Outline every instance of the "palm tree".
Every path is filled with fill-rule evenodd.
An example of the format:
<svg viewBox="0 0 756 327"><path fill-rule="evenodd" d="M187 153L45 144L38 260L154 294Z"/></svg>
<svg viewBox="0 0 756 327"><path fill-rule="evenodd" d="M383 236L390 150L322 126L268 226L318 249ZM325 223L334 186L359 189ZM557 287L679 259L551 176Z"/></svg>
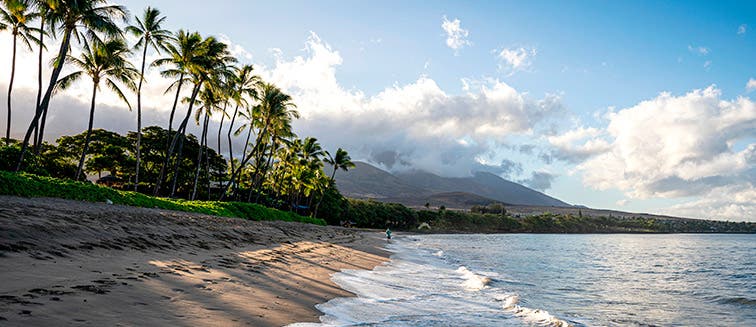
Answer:
<svg viewBox="0 0 756 327"><path fill-rule="evenodd" d="M92 131L97 92L102 82L109 88L131 108L129 103L118 84L123 84L132 90L136 89L134 81L139 73L126 58L131 52L123 39L116 38L104 41L92 40L91 44L85 40L83 49L80 59L69 55L66 60L80 69L60 79L56 86L60 89L66 89L84 75L90 77L93 83L92 96L88 127L82 154L80 158L75 179L79 179L82 172L85 159L88 150L90 135Z"/></svg>
<svg viewBox="0 0 756 327"><path fill-rule="evenodd" d="M200 116L204 115L200 140L200 149L198 152L197 165L192 194L190 199L193 200L196 198L197 188L202 165L203 152L207 152L208 129L209 119L213 111L217 111L221 110L219 106L224 101L221 82L216 80L205 86L205 87L199 96L200 100L197 101L203 105L195 112L195 120L198 125L200 124ZM209 166L205 168L209 171Z"/></svg>
<svg viewBox="0 0 756 327"><path fill-rule="evenodd" d="M331 176L331 181L335 182L335 175L337 170L341 169L347 172L349 168L355 167L355 164L351 160L351 158L347 152L341 148L338 148L336 154L332 157L327 151L326 153L327 159L325 159L325 162L333 166L333 172Z"/></svg>
<svg viewBox="0 0 756 327"><path fill-rule="evenodd" d="M246 128L247 133L242 154L242 159L238 161L240 169L245 166L250 157L247 151L250 141L252 133L259 120L259 106L253 106L251 107L244 107L245 111L238 112L238 116L244 118L245 122L234 132L234 136L239 136ZM234 191L235 193L240 183L241 174L236 175L236 169L232 168L229 170L230 174L229 182L226 186L227 191L236 182ZM224 199L226 195L225 191L220 197L220 200ZM230 158L231 163L233 166L234 161L233 157Z"/></svg>
<svg viewBox="0 0 756 327"><path fill-rule="evenodd" d="M137 89L137 132L136 155L136 164L134 190L138 190L140 166L141 160L141 139L142 135L141 128L141 91L144 80L144 75L147 51L150 47L159 53L161 49L167 51L166 46L173 36L171 32L163 29L161 25L167 17L160 15L160 10L151 7L147 7L144 12L142 17L136 17L136 24L126 27L126 31L138 38L135 49L142 48L142 61L139 81Z"/></svg>
<svg viewBox="0 0 756 327"><path fill-rule="evenodd" d="M175 44L168 43L166 46L168 50L169 56L165 58L158 59L151 65L158 66L169 64L173 67L161 72L161 76L177 78L175 82L165 91L167 92L176 87L176 93L169 120L168 136L168 141L166 155L153 191L153 195L158 195L161 185L164 181L166 169L176 145L172 133L172 124L183 84L187 81L186 76L190 74L190 69L195 65L199 64L198 61L203 51L203 38L198 32L189 33L181 29L176 35ZM194 95L194 88L192 92Z"/></svg>
<svg viewBox="0 0 756 327"><path fill-rule="evenodd" d="M81 41L86 34L93 39L98 38L96 33L102 33L109 37L121 37L122 31L114 20L119 18L126 22L128 18L127 10L123 6L110 4L105 0L58 0L51 3L51 9L47 18L53 26L59 26L63 27L61 44L57 55L53 63L53 68L47 90L44 95L26 132L15 170L19 172L32 133L36 127L43 112L47 110L54 90L67 57L72 36Z"/></svg>
<svg viewBox="0 0 756 327"><path fill-rule="evenodd" d="M40 42L37 38L31 34L38 29L28 26L30 22L39 16L39 12L34 12L32 2L28 0L4 0L3 3L6 9L0 8L0 19L5 27L10 29L13 37L11 69L10 80L8 88L7 103L6 145L10 145L10 136L12 112L12 91L14 82L17 44L19 38L31 51L31 42Z"/></svg>
<svg viewBox="0 0 756 327"><path fill-rule="evenodd" d="M331 156L331 154L326 151L325 154L327 157L324 161L329 164L333 166L333 170L332 174L330 178L329 187L335 184L335 175L337 170L340 169L347 171L351 168L355 167L355 165L352 161L347 151L343 150L342 148L338 148L336 152L335 156ZM317 217L317 212L320 205L325 195L323 192L313 212L313 217Z"/></svg>
<svg viewBox="0 0 756 327"><path fill-rule="evenodd" d="M227 133L229 157L232 173L234 170L233 151L231 136L234 126L236 118L239 113L238 111L240 106L248 106L249 104L246 100L246 96L256 100L258 96L257 89L261 83L259 76L253 74L253 65L245 65L240 68L235 68L235 73L231 83L234 87L234 90L231 96L235 104L234 112L231 116L231 121ZM220 154L220 145L218 151Z"/></svg>
<svg viewBox="0 0 756 327"><path fill-rule="evenodd" d="M295 110L296 106L292 101L292 97L284 93L275 85L267 83L262 83L259 90L259 105L255 106L253 117L255 121L253 125L258 127L256 139L253 147L251 151L243 157L239 167L233 171L230 180L233 181L241 172L245 166L251 159L255 158L255 165L253 169L252 188L257 188L261 180L260 176L260 172L264 162L264 156L266 151L269 147L268 142L271 136L270 128L276 126L281 127L290 126L291 118L299 118L299 113ZM233 183L229 183L221 197L221 201L228 193Z"/></svg>
<svg viewBox="0 0 756 327"><path fill-rule="evenodd" d="M227 66L237 60L230 55L226 44L219 41L213 37L208 37L202 41L200 48L201 50L196 58L196 62L188 67L191 81L194 85L192 93L189 100L189 105L186 116L178 128L176 134L173 139L167 155L168 159L172 154L171 148L178 142L177 159L174 169L174 177L170 194L172 198L175 194L179 163L181 159L183 143L178 143L179 139L183 140L185 136L187 124L191 114L193 106L198 95L204 84L217 76L229 76L231 73Z"/></svg>
<svg viewBox="0 0 756 327"><path fill-rule="evenodd" d="M299 113L295 110L296 106L292 101L292 97L284 93L276 86L265 82L260 89L260 114L261 118L260 127L252 152L255 156L255 165L252 182L253 188L258 188L264 174L260 174L265 162L265 155L264 146L268 144L269 138L272 142L276 140L275 135L278 135L290 132L290 123L293 118L299 118Z"/></svg>

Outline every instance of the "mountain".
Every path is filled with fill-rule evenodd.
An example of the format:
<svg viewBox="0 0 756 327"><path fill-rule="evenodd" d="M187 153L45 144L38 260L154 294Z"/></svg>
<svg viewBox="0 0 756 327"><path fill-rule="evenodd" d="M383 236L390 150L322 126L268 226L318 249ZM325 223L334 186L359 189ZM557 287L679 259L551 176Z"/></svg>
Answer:
<svg viewBox="0 0 756 327"><path fill-rule="evenodd" d="M390 173L363 162L355 162L355 167L345 172L340 170L336 174L335 178L337 186L340 192L346 196L357 198L370 198L375 199L390 198L413 197L419 194L425 194L426 191L404 183L398 178ZM332 166L327 166L326 171L331 172Z"/></svg>
<svg viewBox="0 0 756 327"><path fill-rule="evenodd" d="M347 172L339 171L336 177L336 184L342 194L355 198L366 198L386 202L396 202L411 206L421 206L428 202L434 206L444 205L449 208L459 208L466 209L473 205L488 204L492 202L501 202L506 204L555 207L570 207L570 205L557 199L519 184L506 180L496 175L489 173L480 172L471 177L443 177L424 171L417 170L393 174L363 162L355 162L356 166Z"/></svg>

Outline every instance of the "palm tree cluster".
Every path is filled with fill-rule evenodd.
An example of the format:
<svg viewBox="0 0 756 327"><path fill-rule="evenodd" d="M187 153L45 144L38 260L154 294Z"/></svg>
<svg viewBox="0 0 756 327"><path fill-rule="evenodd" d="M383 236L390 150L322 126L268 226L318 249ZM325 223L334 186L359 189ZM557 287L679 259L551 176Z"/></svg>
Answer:
<svg viewBox="0 0 756 327"><path fill-rule="evenodd" d="M128 178L133 189L162 196L247 201L275 201L294 210L304 209L315 214L326 190L333 187L335 170L353 167L348 154L341 148L332 157L312 136L300 140L292 129L292 121L300 116L291 97L273 84L262 81L251 65L239 65L226 44L214 37L184 30L174 32L164 29L166 17L157 9L149 7L129 25L130 15L125 7L102 0L3 0L0 10L0 29L8 29L13 35L13 58L8 92L6 137L6 146L10 145L13 82L15 74L16 45L19 40L31 51L38 50L38 94L32 118L21 141L13 143L20 148L14 170L23 170L30 157L39 156L43 147L44 131L52 97L84 78L92 85L88 126L80 150L76 172L73 178L81 180L86 177L89 150L98 93L102 86L119 97L130 110L136 98L136 144L132 151L136 159L133 173ZM142 92L146 73L151 69L161 69L160 75L173 81L165 92L173 97L165 143L157 174L149 174L147 181L142 175L142 112L144 100ZM59 39L60 45L51 65L50 79L45 89L42 80L44 66L42 60L46 39ZM184 146L188 139L187 128L192 117L201 130L196 157L190 158L184 154ZM223 144L227 147L227 170L225 176L211 178L210 160L220 154ZM179 167L192 160L196 168L191 185L179 183ZM208 130L214 116L220 118L217 139L217 151L210 151ZM237 137L245 140L240 153L234 152L233 141ZM148 55L152 51L162 57L148 64ZM127 43L125 34L131 34L137 41L132 46ZM71 49L76 44L82 49L79 55L71 55ZM334 167L330 177L324 171L324 163ZM64 66L70 73L61 77ZM138 67L131 63L131 58L138 63Z"/></svg>

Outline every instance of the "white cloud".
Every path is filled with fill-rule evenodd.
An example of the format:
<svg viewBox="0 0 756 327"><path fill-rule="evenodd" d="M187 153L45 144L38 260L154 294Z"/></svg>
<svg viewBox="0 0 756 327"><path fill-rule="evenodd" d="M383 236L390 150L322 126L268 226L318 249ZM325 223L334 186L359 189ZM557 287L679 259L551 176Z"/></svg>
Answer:
<svg viewBox="0 0 756 327"><path fill-rule="evenodd" d="M737 32L737 34L740 35L742 35L746 33L747 31L747 24L742 24L738 27Z"/></svg>
<svg viewBox="0 0 756 327"><path fill-rule="evenodd" d="M745 148L733 146L739 141L753 140L756 135L756 104L746 97L729 101L721 99L721 92L712 86L702 90L695 90L681 96L664 93L655 98L607 115L609 122L606 131L611 138L609 151L590 158L576 167L582 174L584 184L601 190L618 188L631 198L705 196L712 190L752 189L756 174L756 144L748 144Z"/></svg>
<svg viewBox="0 0 756 327"><path fill-rule="evenodd" d="M273 68L263 73L264 79L275 83L294 97L302 117L295 125L300 136L317 135L327 147L343 146L358 159L373 159L371 154L386 154L388 150L393 158L400 158L407 165L449 175L466 175L481 165L474 160L477 156L492 151L510 135L531 133L539 128L540 123L562 108L558 96L548 95L542 99L533 99L498 80L478 81L468 80L466 95L452 95L441 89L434 80L423 76L408 84L389 87L374 95L368 95L358 90L344 88L336 78L336 69L343 61L341 55L312 32L306 43L305 54L287 60L280 57Z"/></svg>
<svg viewBox="0 0 756 327"><path fill-rule="evenodd" d="M554 158L573 163L581 162L589 157L603 153L607 151L611 148L608 142L602 138L605 132L599 129L591 127L587 128L583 127L571 130L559 135L554 135L546 137L547 141L551 145L553 149L550 155Z"/></svg>
<svg viewBox="0 0 756 327"><path fill-rule="evenodd" d="M461 49L472 44L468 39L469 31L461 27L461 21L456 18L452 21L448 20L446 16L443 16L443 20L441 26L444 31L446 35L446 45L455 51L455 55L457 55Z"/></svg>
<svg viewBox="0 0 756 327"><path fill-rule="evenodd" d="M616 205L620 206L624 206L628 204L629 201L626 199L623 199L616 201Z"/></svg>
<svg viewBox="0 0 756 327"><path fill-rule="evenodd" d="M746 91L748 91L748 92L756 90L756 79L752 78L750 78L746 84Z"/></svg>
<svg viewBox="0 0 756 327"><path fill-rule="evenodd" d="M744 183L736 185L719 187L712 189L703 196L695 200L676 205L663 210L664 213L677 216L707 219L719 219L739 221L749 221L756 222L756 189L753 184Z"/></svg>
<svg viewBox="0 0 756 327"><path fill-rule="evenodd" d="M712 62L711 60L706 60L703 65L704 69L709 70L711 66Z"/></svg>
<svg viewBox="0 0 756 327"><path fill-rule="evenodd" d="M220 34L219 39L222 42L227 44L229 52L236 58L241 61L251 62L253 58L252 54L249 52L242 46L233 42L228 36L224 34Z"/></svg>
<svg viewBox="0 0 756 327"><path fill-rule="evenodd" d="M499 70L507 70L512 73L528 69L531 66L533 57L537 55L537 50L533 48L528 49L523 47L512 48L511 49L505 48L496 52L496 56L499 61Z"/></svg>
<svg viewBox="0 0 756 327"><path fill-rule="evenodd" d="M710 49L706 47L702 46L696 46L688 45L688 49L690 52L705 56L709 54L710 53Z"/></svg>

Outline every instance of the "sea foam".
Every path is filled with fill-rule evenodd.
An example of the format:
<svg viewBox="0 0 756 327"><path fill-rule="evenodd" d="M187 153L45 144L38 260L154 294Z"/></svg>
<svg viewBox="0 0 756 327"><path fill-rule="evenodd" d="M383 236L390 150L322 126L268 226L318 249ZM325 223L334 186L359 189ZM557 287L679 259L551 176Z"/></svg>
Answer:
<svg viewBox="0 0 756 327"><path fill-rule="evenodd" d="M501 299L504 303L502 306L504 310L521 318L526 322L550 327L573 327L573 325L550 314L547 311L539 309L533 309L525 307L519 305L519 295L509 295Z"/></svg>
<svg viewBox="0 0 756 327"><path fill-rule="evenodd" d="M456 271L462 274L463 281L462 285L466 290L471 291L477 291L482 289L486 287L491 280L489 277L482 276L474 273L463 266L460 266Z"/></svg>

